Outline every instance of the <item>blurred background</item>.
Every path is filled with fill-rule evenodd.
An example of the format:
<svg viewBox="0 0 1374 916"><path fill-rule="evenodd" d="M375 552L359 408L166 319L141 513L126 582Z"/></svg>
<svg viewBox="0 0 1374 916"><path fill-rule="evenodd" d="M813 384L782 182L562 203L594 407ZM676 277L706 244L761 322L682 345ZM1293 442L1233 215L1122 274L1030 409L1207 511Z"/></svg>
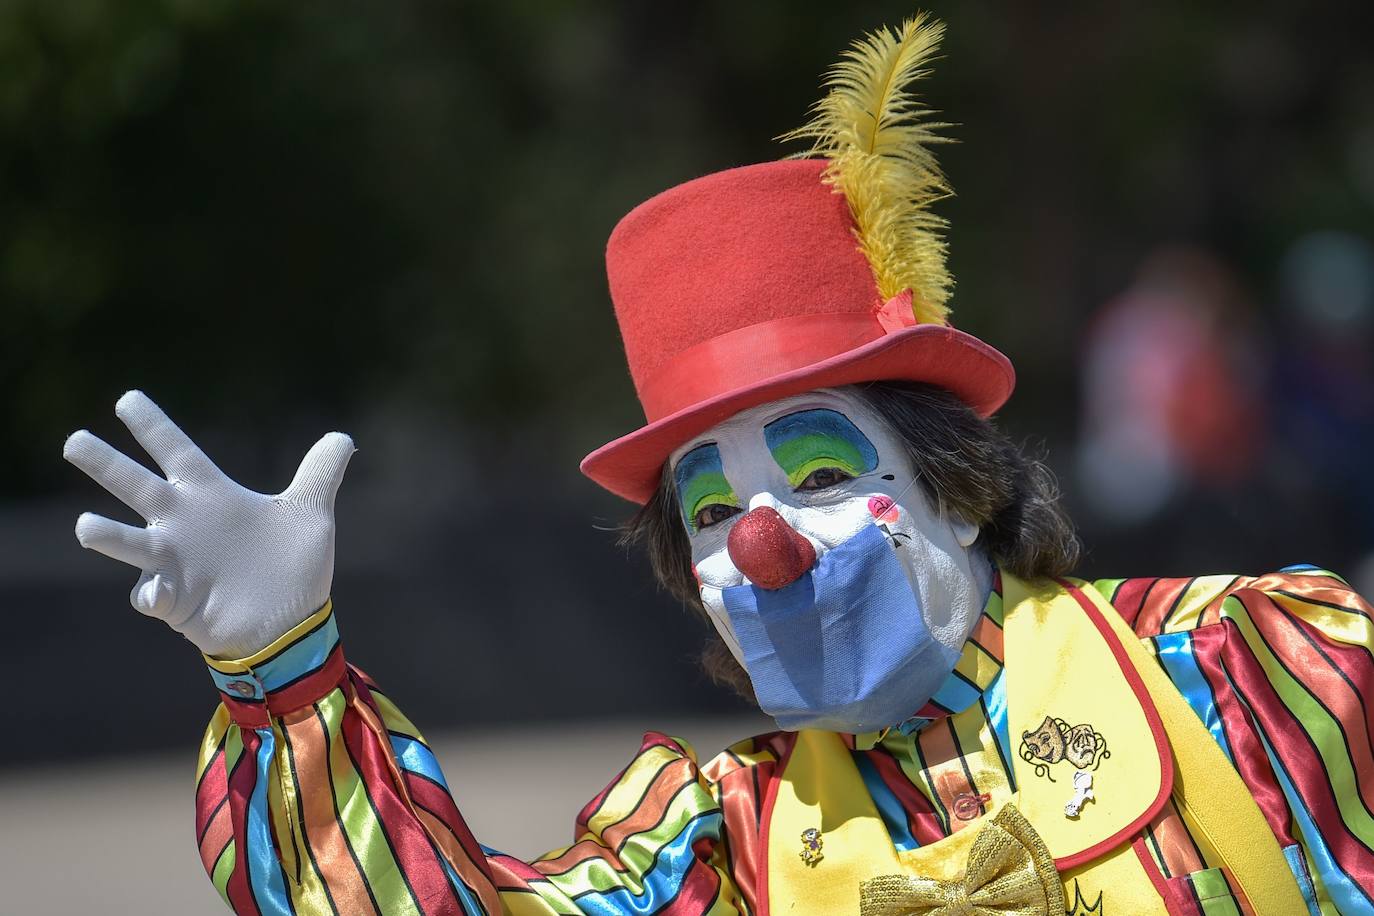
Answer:
<svg viewBox="0 0 1374 916"><path fill-rule="evenodd" d="M197 740L215 700L193 648L125 602L135 572L78 547L70 531L80 510L134 517L59 457L64 436L82 426L138 454L111 410L123 390L141 386L234 478L275 493L322 431L344 429L360 444L340 496L336 602L349 652L436 738L480 839L528 855L567 841L573 814L631 755L644 728L681 728L708 755L760 722L695 669L704 630L654 587L643 559L617 547L614 528L630 511L577 474L580 456L640 423L601 273L603 242L619 216L650 195L697 175L790 152L769 139L803 122L824 71L853 37L913 13L911 3L704 2L270 3L257 0L0 0L0 568L7 726L0 740L0 888L35 888L14 912L219 912L193 849L190 781ZM959 196L947 202L957 324L1002 348L1018 366L1019 387L1001 423L1049 457L1087 545L1085 577L1265 571L1301 561L1329 566L1374 591L1374 164L1374 16L1368 3L1024 4L930 2L950 31L926 98L958 125L940 154ZM550 734L566 762L514 780L510 761ZM544 777L544 794L506 790Z"/></svg>

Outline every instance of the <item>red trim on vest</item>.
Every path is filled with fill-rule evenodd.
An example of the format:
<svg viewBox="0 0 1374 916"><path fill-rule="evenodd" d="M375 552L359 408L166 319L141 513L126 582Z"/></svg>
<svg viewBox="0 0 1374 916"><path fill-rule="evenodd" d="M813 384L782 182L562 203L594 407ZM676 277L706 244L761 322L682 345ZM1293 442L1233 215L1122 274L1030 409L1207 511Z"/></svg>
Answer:
<svg viewBox="0 0 1374 916"><path fill-rule="evenodd" d="M1132 845L1138 855L1144 854L1143 865L1167 905L1176 896L1165 886L1156 869L1152 871L1153 862L1138 835L1166 804L1171 794L1175 775L1172 756L1162 722L1148 691L1118 638L1099 610L1078 587L1064 580L1055 581L1072 595L1102 636L1141 706L1150 728L1160 757L1161 783L1158 796L1136 819L1106 840L1073 854L1055 859L1055 866L1062 873L1098 858L1136 837ZM797 742L793 734L793 740L777 763L768 785L761 810L760 855L758 874L758 916L769 916L769 888L768 859L772 818L777 793Z"/></svg>
<svg viewBox="0 0 1374 916"><path fill-rule="evenodd" d="M797 733L792 733L792 739L786 750L778 760L766 791L761 811L760 851L757 879L758 884L757 901L758 916L769 916L770 908L769 865L769 857L772 816L776 801L776 796L786 769L797 743Z"/></svg>
<svg viewBox="0 0 1374 916"><path fill-rule="evenodd" d="M1126 827L1099 843L1073 854L1055 859L1055 865L1062 872L1090 861L1121 845L1122 841L1140 832L1166 804L1171 794L1175 775L1172 754L1162 722L1147 689L1116 635L1099 610L1078 587L1060 578L1057 583L1073 596L1102 635L1137 698L1148 722L1160 757L1161 775L1159 794L1147 809Z"/></svg>
<svg viewBox="0 0 1374 916"><path fill-rule="evenodd" d="M1132 848L1140 861L1142 867L1164 904L1167 911L1174 916L1202 916L1195 900L1190 896L1181 896L1177 891L1178 886L1163 876L1149 852L1143 836L1132 843Z"/></svg>

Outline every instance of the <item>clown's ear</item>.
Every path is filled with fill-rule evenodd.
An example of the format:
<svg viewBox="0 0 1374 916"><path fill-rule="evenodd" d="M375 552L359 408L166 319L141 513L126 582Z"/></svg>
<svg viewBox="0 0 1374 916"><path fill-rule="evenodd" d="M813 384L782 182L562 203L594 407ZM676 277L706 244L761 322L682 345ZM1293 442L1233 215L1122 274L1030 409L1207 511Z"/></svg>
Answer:
<svg viewBox="0 0 1374 916"><path fill-rule="evenodd" d="M951 528L960 547L969 548L974 544L979 536L980 530L977 524L965 521L957 515L950 515L950 522Z"/></svg>

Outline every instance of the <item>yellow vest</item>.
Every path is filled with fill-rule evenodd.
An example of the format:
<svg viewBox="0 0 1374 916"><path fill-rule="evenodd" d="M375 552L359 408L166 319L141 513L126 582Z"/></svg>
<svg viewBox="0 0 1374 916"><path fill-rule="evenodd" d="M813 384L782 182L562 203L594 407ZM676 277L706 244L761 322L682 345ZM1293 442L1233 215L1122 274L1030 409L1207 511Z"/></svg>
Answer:
<svg viewBox="0 0 1374 916"><path fill-rule="evenodd" d="M1011 800L1045 843L1063 882L1070 915L1117 916L1169 913L1166 890L1140 836L1144 827L1172 797L1191 830L1227 867L1233 888L1255 914L1285 916L1308 912L1297 883L1262 813L1221 750L1124 621L1095 591L1051 582L1024 582L1004 574L1004 657L1009 733L1014 743L1052 722L1078 742L1078 763L1090 754L1093 796L1074 818L1066 814L1077 763L1064 758L1051 763L1024 745L1012 763L1018 789ZM981 821L929 846L897 851L843 739L832 732L801 731L765 801L763 843L768 855L759 884L765 891L763 914L859 914L859 885L880 875L905 874L950 880L960 875ZM818 830L823 854L809 863L801 853L803 832Z"/></svg>

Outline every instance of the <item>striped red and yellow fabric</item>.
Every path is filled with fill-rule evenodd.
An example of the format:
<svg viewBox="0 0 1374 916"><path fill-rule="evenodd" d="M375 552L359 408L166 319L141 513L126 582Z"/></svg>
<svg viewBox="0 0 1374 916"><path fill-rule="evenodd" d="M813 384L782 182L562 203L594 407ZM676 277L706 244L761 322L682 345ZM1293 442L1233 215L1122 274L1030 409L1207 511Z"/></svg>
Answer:
<svg viewBox="0 0 1374 916"><path fill-rule="evenodd" d="M1103 580L1093 583L1154 651L1159 662L1240 773L1266 817L1315 911L1363 914L1374 910L1374 748L1371 712L1374 708L1374 622L1369 605L1335 574L1309 565L1261 577L1211 576L1182 579ZM1180 824L1154 824L1151 848L1167 875L1180 875L1213 864L1205 847Z"/></svg>
<svg viewBox="0 0 1374 916"><path fill-rule="evenodd" d="M367 676L345 664L332 611L328 606L258 655L235 663L206 659L223 701L206 733L197 775L197 834L203 864L222 897L237 913L488 914L760 913L765 800L795 737L782 731L741 741L702 766L687 743L651 732L630 765L578 814L573 844L526 863L482 846L469 834L437 761L417 729ZM1334 574L1304 566L1263 577L1103 580L1093 584L1135 629L1245 779L1278 838L1313 913L1362 913L1374 905L1374 753L1367 695L1374 686L1370 608ZM895 847L906 850L936 842L972 825L1016 791L1003 678L1002 600L997 587L948 681L928 706L886 732L845 737L854 760ZM1228 876L1204 838L1169 804L1141 835L1155 867L1185 911L1210 912L1229 895Z"/></svg>
<svg viewBox="0 0 1374 916"><path fill-rule="evenodd" d="M463 823L437 760L417 729L365 674L343 664L335 618L328 606L250 660L231 662L206 659L223 701L204 738L197 781L197 836L204 867L226 903L239 914L417 914L580 913L734 913L746 911L731 880L719 799L701 775L690 747L662 735L649 734L634 761L579 815L577 843L527 864L479 845Z"/></svg>

